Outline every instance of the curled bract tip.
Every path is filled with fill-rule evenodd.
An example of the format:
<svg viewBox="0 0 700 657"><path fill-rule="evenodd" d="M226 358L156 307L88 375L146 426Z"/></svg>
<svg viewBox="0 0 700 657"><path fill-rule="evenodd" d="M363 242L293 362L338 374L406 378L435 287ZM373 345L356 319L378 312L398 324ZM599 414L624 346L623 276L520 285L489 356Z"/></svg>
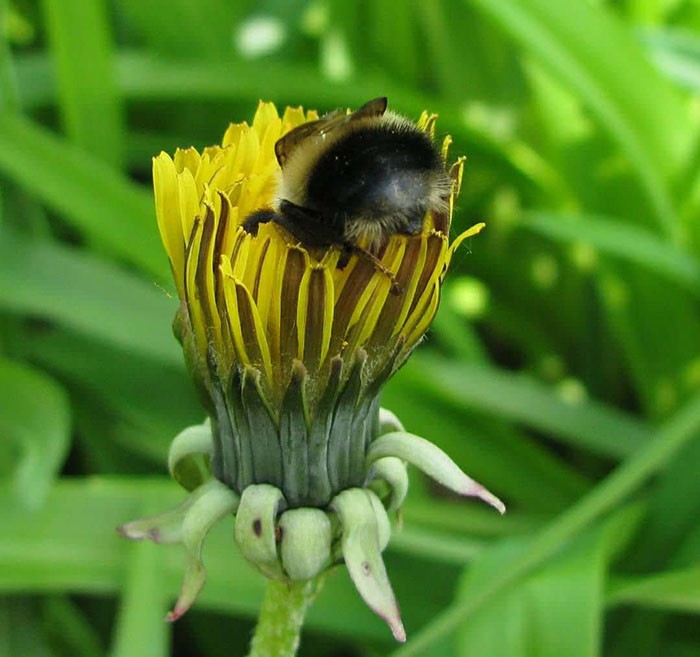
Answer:
<svg viewBox="0 0 700 657"><path fill-rule="evenodd" d="M401 430L382 435L373 442L368 450L366 460L368 467L382 459L389 457L395 457L404 460L418 468L434 480L458 494L465 496L478 497L495 508L501 513L505 513L505 504L495 496L482 485L467 476L451 458L437 446L425 439Z"/></svg>
<svg viewBox="0 0 700 657"><path fill-rule="evenodd" d="M382 544L382 520L377 517L377 505L381 506L378 500L374 501L372 497L376 497L370 490L357 488L343 491L334 498L330 505L338 515L342 526L341 543L343 557L353 583L367 605L387 623L397 641L405 642L406 636L400 615L400 611L381 556Z"/></svg>
<svg viewBox="0 0 700 657"><path fill-rule="evenodd" d="M179 433L173 440L169 449L168 458L168 466L171 476L187 490L193 490L209 479L211 474L209 465L214 449L214 442L209 418L202 424L188 427Z"/></svg>
<svg viewBox="0 0 700 657"><path fill-rule="evenodd" d="M475 491L474 495L490 505L498 511L502 516L506 511L506 507L504 503L497 497L491 493L487 489L482 486L479 486L479 490Z"/></svg>
<svg viewBox="0 0 700 657"><path fill-rule="evenodd" d="M179 596L174 607L166 616L166 621L170 622L174 622L184 615L191 607L197 599L204 585L206 578L206 571L200 561L191 561L187 567Z"/></svg>

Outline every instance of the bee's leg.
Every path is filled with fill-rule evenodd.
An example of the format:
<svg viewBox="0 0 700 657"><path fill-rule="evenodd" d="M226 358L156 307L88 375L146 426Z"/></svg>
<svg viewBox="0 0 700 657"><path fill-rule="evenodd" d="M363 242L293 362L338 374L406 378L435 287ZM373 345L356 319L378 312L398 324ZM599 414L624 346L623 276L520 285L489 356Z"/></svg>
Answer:
<svg viewBox="0 0 700 657"><path fill-rule="evenodd" d="M342 269L347 265L350 257L354 253L370 261L375 268L390 279L392 284L391 289L391 293L395 295L401 294L402 288L399 284L394 274L382 261L369 251L350 242L342 242L342 254L337 266Z"/></svg>
<svg viewBox="0 0 700 657"><path fill-rule="evenodd" d="M348 265L351 255L357 251L359 251L352 244L348 243L340 244L339 247L341 254L339 259L336 265L337 268L342 270Z"/></svg>
<svg viewBox="0 0 700 657"><path fill-rule="evenodd" d="M278 216L274 210L270 209L261 209L251 214L243 221L242 226L245 231L255 236L258 232L258 228L261 223L268 223L269 221L276 220Z"/></svg>
<svg viewBox="0 0 700 657"><path fill-rule="evenodd" d="M294 204L283 199L280 204L280 209L275 221L284 228L296 239L304 245L310 247L326 247L338 242L337 232L332 227L326 219L314 211Z"/></svg>

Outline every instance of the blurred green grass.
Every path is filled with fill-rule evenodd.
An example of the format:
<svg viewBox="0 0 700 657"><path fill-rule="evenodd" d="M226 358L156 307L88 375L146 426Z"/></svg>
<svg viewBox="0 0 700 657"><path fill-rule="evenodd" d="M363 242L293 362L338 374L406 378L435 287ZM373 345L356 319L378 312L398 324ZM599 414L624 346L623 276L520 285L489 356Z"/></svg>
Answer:
<svg viewBox="0 0 700 657"><path fill-rule="evenodd" d="M381 623L362 606L344 574L334 576L310 613L301 655L395 655L509 657L694 657L700 653L700 221L700 5L694 0L611 0L592 3L557 0L314 1L136 0L0 0L0 657L142 657L243 654L261 596L261 581L235 552L229 529L219 529L205 555L210 578L195 611L171 629L162 620L177 591L183 556L177 549L121 543L112 529L124 521L175 502L181 494L165 475L165 450L175 431L202 418L169 326L176 304L155 222L150 189L150 157L159 151L218 142L228 122L250 119L259 98L327 110L387 94L394 109L413 117L425 108L440 114L438 131L454 135L453 153L469 156L455 229L484 219L488 229L457 255L436 323L419 351L385 391L385 404L400 414L408 428L438 443L509 505L504 519L474 504L446 499L414 475L403 530L391 544L387 559L409 633L409 644L397 651Z"/></svg>

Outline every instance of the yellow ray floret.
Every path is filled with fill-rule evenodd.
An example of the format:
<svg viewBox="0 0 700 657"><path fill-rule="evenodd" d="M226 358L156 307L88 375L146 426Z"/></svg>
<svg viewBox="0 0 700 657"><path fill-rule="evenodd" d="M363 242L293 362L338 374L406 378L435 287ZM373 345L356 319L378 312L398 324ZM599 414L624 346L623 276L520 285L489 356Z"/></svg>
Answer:
<svg viewBox="0 0 700 657"><path fill-rule="evenodd" d="M368 354L369 372L403 360L424 334L438 307L441 283L455 248L468 236L478 233L484 224L477 225L449 244L448 237L454 200L461 182L463 160L459 158L449 171L454 184L447 212L426 216L422 233L413 236L393 235L378 256L387 270L393 273L400 292L392 291L392 279L366 258L352 254L346 266L337 267L340 251L334 247L320 253L295 242L274 222L260 225L257 235L246 233L240 225L253 211L272 206L281 175L274 151L276 141L296 126L317 118L317 113L289 107L280 118L274 104L260 102L252 124L230 124L220 146L208 147L201 154L192 148L177 151L173 158L163 152L154 159L153 169L157 217L161 237L169 257L175 281L201 359L214 358L222 381L227 381L235 367L259 370L262 384L273 400L281 398L295 361L300 361L312 377L327 377L333 357L352 360L359 347ZM424 112L417 125L432 136L436 117ZM443 141L442 154L447 159L450 137Z"/></svg>

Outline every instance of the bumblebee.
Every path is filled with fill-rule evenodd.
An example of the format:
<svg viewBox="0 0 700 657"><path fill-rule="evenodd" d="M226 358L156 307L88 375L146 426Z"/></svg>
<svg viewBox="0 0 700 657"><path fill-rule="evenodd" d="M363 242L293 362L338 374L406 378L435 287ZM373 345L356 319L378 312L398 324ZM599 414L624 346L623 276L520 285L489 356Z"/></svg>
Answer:
<svg viewBox="0 0 700 657"><path fill-rule="evenodd" d="M445 211L452 186L441 157L429 136L408 119L387 110L387 99L382 97L370 101L351 114L338 110L296 128L277 141L275 151L281 170L281 177L274 209L262 209L252 214L243 223L244 230L256 234L260 223L274 221L306 247L329 247L334 245L344 251L338 266L343 267L352 253L359 253L371 259L378 268L388 273L376 255L392 234L419 234L427 211Z"/></svg>

